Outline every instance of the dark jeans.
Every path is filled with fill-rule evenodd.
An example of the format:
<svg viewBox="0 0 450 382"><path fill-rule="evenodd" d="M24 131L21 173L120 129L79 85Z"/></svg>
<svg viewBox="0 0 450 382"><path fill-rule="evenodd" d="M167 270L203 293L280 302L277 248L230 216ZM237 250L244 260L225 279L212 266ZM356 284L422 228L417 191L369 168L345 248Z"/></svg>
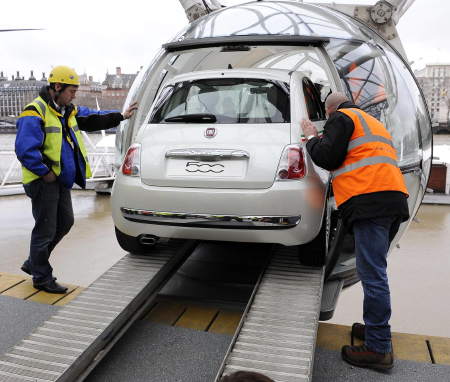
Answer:
<svg viewBox="0 0 450 382"><path fill-rule="evenodd" d="M42 179L38 179L30 183L24 185L25 193L31 198L32 204L32 213L35 220L35 225L32 231L31 238L29 259L25 262L32 274L34 284L44 284L52 279L52 268L49 262L49 258L52 251L58 243L70 230L74 222L74 218L70 190L61 185L58 180L52 183L46 183Z"/></svg>
<svg viewBox="0 0 450 382"><path fill-rule="evenodd" d="M362 283L364 293L363 316L366 327L365 338L365 344L370 350L382 353L387 353L392 351L391 344L391 332L389 322L391 315L390 293L387 274L387 255L391 241L397 232L400 224L400 219L393 217L387 217L383 218L378 218L359 220L355 221L353 225L353 230L355 239L356 255L356 265L357 271Z"/></svg>

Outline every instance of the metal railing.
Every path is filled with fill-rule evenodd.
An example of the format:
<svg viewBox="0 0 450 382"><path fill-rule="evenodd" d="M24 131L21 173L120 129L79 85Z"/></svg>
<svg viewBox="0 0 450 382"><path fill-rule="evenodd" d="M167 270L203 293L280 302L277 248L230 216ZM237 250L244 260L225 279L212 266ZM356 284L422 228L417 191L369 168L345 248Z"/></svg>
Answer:
<svg viewBox="0 0 450 382"><path fill-rule="evenodd" d="M0 151L0 190L7 188L16 187L20 185L22 180L21 164L18 160L14 151ZM113 180L115 175L114 160L114 152L88 152L88 159L91 166L92 173L92 177L86 180L89 182L95 182Z"/></svg>

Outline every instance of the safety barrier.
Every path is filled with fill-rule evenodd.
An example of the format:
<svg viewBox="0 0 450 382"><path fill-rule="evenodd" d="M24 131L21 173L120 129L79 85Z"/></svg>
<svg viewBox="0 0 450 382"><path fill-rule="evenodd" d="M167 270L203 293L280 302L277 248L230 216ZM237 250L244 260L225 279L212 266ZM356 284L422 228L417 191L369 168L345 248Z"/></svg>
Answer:
<svg viewBox="0 0 450 382"><path fill-rule="evenodd" d="M5 188L16 187L20 185L22 176L21 171L21 165L16 156L14 151L0 151L0 190ZM90 182L94 182L110 180L114 179L114 175L115 169L113 164L114 162L114 152L89 152L88 155L89 162L92 170L92 177L87 180Z"/></svg>

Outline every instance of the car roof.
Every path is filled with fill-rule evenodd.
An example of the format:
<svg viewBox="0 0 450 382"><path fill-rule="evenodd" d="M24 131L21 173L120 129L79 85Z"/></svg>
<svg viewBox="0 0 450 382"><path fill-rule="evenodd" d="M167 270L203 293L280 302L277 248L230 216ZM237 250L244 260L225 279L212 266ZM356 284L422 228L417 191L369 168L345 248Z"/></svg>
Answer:
<svg viewBox="0 0 450 382"><path fill-rule="evenodd" d="M246 78L267 79L280 81L288 83L290 82L290 74L287 70L273 69L226 69L224 70L211 70L191 72L175 76L167 82L172 84L180 82L200 79L221 78Z"/></svg>

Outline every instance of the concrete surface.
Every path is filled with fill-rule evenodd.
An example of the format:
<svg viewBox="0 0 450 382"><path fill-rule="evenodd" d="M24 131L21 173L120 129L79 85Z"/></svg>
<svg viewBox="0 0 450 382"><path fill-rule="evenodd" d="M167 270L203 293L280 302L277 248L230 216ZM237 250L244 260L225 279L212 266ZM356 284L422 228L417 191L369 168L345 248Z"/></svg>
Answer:
<svg viewBox="0 0 450 382"><path fill-rule="evenodd" d="M26 337L36 328L53 315L58 309L57 307L43 304L25 301L16 298L4 296L0 296L0 354L2 354Z"/></svg>
<svg viewBox="0 0 450 382"><path fill-rule="evenodd" d="M75 217L75 223L68 235L63 239L53 252L50 260L54 270L54 274L60 282L64 283L87 286L120 259L125 254L116 241L110 209L110 196L98 195L93 191L72 191L72 200ZM28 257L30 237L34 222L31 212L31 201L26 195L0 196L0 225L2 229L0 233L0 271L12 274L21 274L20 267L24 260Z"/></svg>
<svg viewBox="0 0 450 382"><path fill-rule="evenodd" d="M208 333L200 331L162 325L141 321L135 324L127 335L119 341L117 345L99 365L86 380L86 382L110 382L114 381L141 382L153 381L162 382L212 382L221 363L232 337L228 335Z"/></svg>

